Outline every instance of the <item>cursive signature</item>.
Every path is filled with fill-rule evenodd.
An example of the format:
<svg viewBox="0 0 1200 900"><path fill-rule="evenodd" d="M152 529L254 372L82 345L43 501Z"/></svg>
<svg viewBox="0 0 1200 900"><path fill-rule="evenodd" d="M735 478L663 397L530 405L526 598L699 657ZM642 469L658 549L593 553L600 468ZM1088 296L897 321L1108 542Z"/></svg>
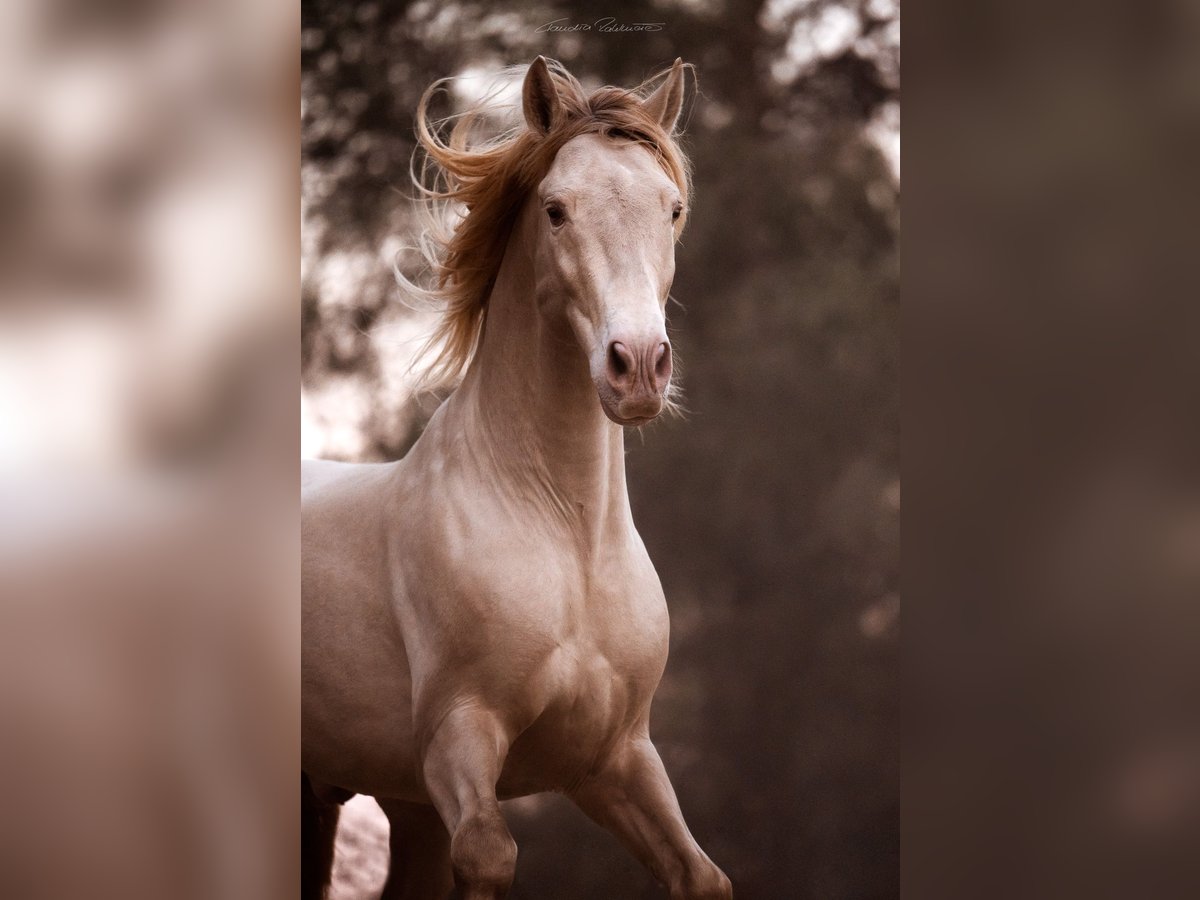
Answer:
<svg viewBox="0 0 1200 900"><path fill-rule="evenodd" d="M606 17L599 19L592 23L571 23L566 16L541 25L536 28L535 33L561 33L584 32L611 33L656 32L663 30L665 23L618 23L614 17Z"/></svg>

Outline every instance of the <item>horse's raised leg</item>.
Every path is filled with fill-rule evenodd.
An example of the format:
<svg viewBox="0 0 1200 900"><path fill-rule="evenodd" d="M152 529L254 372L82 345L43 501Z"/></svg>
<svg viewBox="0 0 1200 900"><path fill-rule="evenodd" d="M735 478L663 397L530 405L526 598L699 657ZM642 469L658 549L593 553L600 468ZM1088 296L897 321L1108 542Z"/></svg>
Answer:
<svg viewBox="0 0 1200 900"><path fill-rule="evenodd" d="M453 886L449 852L450 838L438 813L432 806L379 798L379 804L387 816L390 827L390 867L381 900L446 900Z"/></svg>
<svg viewBox="0 0 1200 900"><path fill-rule="evenodd" d="M455 882L458 886L462 900L500 900L506 896L515 874L517 848L504 820L496 795L496 786L510 742L496 716L480 708L460 708L446 716L431 739L424 754L423 771L426 787L450 835L450 857Z"/></svg>
<svg viewBox="0 0 1200 900"><path fill-rule="evenodd" d="M675 793L656 750L648 737L641 736L619 744L606 763L573 794L572 798L585 813L618 837L669 891L671 900L731 900L732 888L729 879L707 856L692 837L683 819Z"/></svg>

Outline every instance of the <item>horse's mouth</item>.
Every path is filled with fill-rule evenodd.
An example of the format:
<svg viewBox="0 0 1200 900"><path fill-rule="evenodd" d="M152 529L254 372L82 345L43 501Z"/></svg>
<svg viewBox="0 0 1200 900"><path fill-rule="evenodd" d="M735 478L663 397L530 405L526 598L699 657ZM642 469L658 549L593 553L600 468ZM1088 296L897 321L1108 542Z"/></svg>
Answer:
<svg viewBox="0 0 1200 900"><path fill-rule="evenodd" d="M654 420L658 416L647 416L625 419L613 418L617 423L626 427L640 427Z"/></svg>
<svg viewBox="0 0 1200 900"><path fill-rule="evenodd" d="M626 427L639 427L647 424L659 416L665 407L665 400L661 394L645 390L630 394L622 394L615 391L607 384L601 382L596 385L600 405L607 418L616 424Z"/></svg>
<svg viewBox="0 0 1200 900"><path fill-rule="evenodd" d="M612 409L608 403L601 402L601 406L606 416L614 423L626 427L639 427L647 424L656 419L661 412L661 409L655 413L638 416L626 417L621 416Z"/></svg>

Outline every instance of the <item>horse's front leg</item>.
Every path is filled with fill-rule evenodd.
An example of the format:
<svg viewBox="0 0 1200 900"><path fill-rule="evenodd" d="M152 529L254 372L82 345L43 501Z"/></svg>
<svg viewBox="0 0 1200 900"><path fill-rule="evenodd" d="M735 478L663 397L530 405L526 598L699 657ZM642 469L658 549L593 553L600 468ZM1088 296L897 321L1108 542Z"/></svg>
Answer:
<svg viewBox="0 0 1200 900"><path fill-rule="evenodd" d="M442 720L425 749L422 766L426 788L450 835L450 860L462 900L500 900L506 896L515 874L517 848L503 818L495 790L511 742L497 716L479 707L463 707L453 711Z"/></svg>
<svg viewBox="0 0 1200 900"><path fill-rule="evenodd" d="M571 795L585 813L618 837L669 891L671 900L730 900L733 891L729 879L707 856L692 837L683 819L675 793L656 750L647 736L641 735L620 743L600 769Z"/></svg>

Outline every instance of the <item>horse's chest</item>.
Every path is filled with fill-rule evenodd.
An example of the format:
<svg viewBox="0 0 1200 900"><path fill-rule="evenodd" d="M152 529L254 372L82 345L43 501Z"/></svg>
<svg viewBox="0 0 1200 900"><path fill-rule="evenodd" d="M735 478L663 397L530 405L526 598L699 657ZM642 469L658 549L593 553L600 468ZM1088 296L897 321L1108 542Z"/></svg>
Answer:
<svg viewBox="0 0 1200 900"><path fill-rule="evenodd" d="M425 614L410 621L411 627L431 636L438 653L428 655L435 677L419 679L427 690L440 692L429 704L418 696L418 706L436 710L467 695L500 712L518 732L502 777L502 792L512 795L571 786L620 737L645 717L665 664L668 638L667 608L659 580L636 535L616 535L597 552L581 553L578 546L527 530L446 542L453 547L472 547L472 553L454 553L438 581L453 588L437 596L412 593Z"/></svg>
<svg viewBox="0 0 1200 900"><path fill-rule="evenodd" d="M522 649L530 663L521 677L531 693L542 696L541 706L566 705L579 710L602 709L648 697L661 674L667 652L668 622L665 600L656 579L631 578L618 584L590 588L574 579L542 582L543 594L518 612L502 611L489 630L495 641L489 649L497 658L508 659Z"/></svg>
<svg viewBox="0 0 1200 900"><path fill-rule="evenodd" d="M598 655L612 661L618 675L640 676L645 669L660 669L665 654L668 625L667 610L659 578L635 534L588 553L562 540L541 541L523 536L487 553L480 553L457 568L459 592L449 606L460 606L463 629L457 631L456 639L474 641L478 654L504 660L510 665L514 659L533 661L553 652L558 660L590 660ZM568 668L582 679L598 677L592 668L572 663Z"/></svg>
<svg viewBox="0 0 1200 900"><path fill-rule="evenodd" d="M602 591L588 598L593 607L581 612L573 623L558 622L561 630L537 671L524 681L534 715L532 722L514 745L505 779L512 793L568 788L586 774L618 738L632 730L646 714L665 665L668 634L665 604L656 580L641 597L615 597Z"/></svg>
<svg viewBox="0 0 1200 900"><path fill-rule="evenodd" d="M538 696L540 711L514 744L505 768L502 790L513 795L542 791L569 789L586 775L620 737L630 732L646 713L661 673L660 654L647 648L634 657L600 654L594 647L565 646L554 653L538 677L530 680L529 689Z"/></svg>

